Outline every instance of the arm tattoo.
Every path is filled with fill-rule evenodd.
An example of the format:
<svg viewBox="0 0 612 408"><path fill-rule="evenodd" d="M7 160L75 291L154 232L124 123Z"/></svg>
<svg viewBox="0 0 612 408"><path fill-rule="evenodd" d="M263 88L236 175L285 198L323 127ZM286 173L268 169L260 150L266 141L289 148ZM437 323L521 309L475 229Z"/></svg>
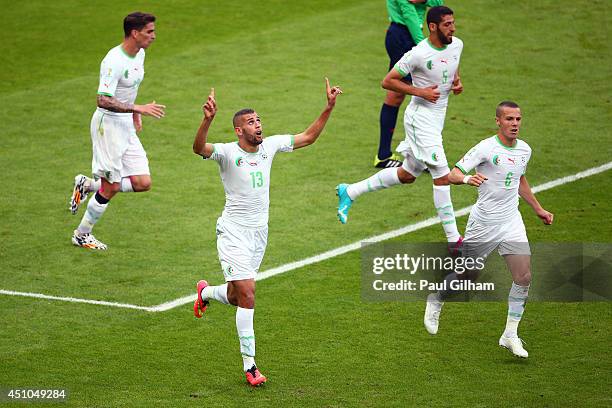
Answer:
<svg viewBox="0 0 612 408"><path fill-rule="evenodd" d="M133 112L134 105L132 104L123 103L119 102L116 98L105 95L98 94L97 97L97 106L108 110L113 112L124 113L129 113Z"/></svg>

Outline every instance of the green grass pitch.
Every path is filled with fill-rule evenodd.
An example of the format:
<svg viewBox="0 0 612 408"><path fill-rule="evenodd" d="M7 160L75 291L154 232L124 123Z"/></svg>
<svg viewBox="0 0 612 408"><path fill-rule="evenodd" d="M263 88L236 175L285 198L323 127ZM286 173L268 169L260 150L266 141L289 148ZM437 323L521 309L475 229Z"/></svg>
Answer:
<svg viewBox="0 0 612 408"><path fill-rule="evenodd" d="M266 135L303 131L324 107L324 76L344 89L323 135L314 146L276 158L272 177L269 244L261 271L434 216L430 181L424 176L413 185L362 196L351 211L349 224L342 226L336 221L334 185L370 176L378 139L378 115L385 92L379 87L388 63L384 47L386 12L383 1L258 1L236 5L230 2L36 2L0 2L0 165L2 184L0 207L0 289L152 306L192 293L197 279L223 282L215 247L215 223L225 202L217 167L191 154L191 143L201 117L200 105L214 86L219 109L209 141L232 141L231 116L247 105L259 111ZM0 387L69 388L68 406L180 407L185 406L428 406L511 407L610 406L610 392L612 310L609 303L529 303L520 329L531 358L519 361L496 345L506 319L505 303L447 304L438 336L429 336L422 326L422 303L365 303L360 297L360 255L353 252L259 282L256 307L257 361L270 383L253 390L243 382L232 308L212 304L203 322L194 320L190 304L159 313L0 295ZM457 34L465 43L461 66L464 94L451 98L444 135L448 159L456 160L479 140L494 134L494 106L502 99L516 100L523 108L522 136L534 149L527 176L532 186L605 163L612 157L611 119L612 55L606 29L612 22L604 0L509 2L468 0L447 2L455 11ZM95 103L99 64L106 51L122 40L121 18L137 9L157 14L157 40L147 52L146 75L137 99L142 103L154 100L167 105L167 117L158 121L146 118L141 136L151 163L153 190L146 194L118 195L96 228L95 235L111 247L106 253L92 253L72 246L69 239L81 216L71 216L66 206L74 174L89 172L91 156L89 122ZM542 205L555 214L555 225L545 228L522 202L521 207L530 238L533 242L612 242L610 171L538 194ZM397 242L434 242L443 238L439 224L393 240ZM475 190L452 187L455 209L474 203ZM399 120L394 145L402 139L403 127ZM457 220L463 232L466 217Z"/></svg>

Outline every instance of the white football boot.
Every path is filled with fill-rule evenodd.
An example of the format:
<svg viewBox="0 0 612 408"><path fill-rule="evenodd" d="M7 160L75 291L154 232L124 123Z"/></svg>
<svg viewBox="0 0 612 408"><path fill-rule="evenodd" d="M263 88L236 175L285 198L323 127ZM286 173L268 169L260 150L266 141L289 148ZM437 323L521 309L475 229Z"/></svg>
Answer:
<svg viewBox="0 0 612 408"><path fill-rule="evenodd" d="M424 325L429 334L435 335L438 331L440 313L444 304L444 302L438 300L438 297L436 293L433 293L427 296L426 307L424 317Z"/></svg>
<svg viewBox="0 0 612 408"><path fill-rule="evenodd" d="M522 358L528 358L528 352L524 349L523 344L524 342L518 337L506 337L503 333L499 340L499 346L500 346L509 350L516 356Z"/></svg>

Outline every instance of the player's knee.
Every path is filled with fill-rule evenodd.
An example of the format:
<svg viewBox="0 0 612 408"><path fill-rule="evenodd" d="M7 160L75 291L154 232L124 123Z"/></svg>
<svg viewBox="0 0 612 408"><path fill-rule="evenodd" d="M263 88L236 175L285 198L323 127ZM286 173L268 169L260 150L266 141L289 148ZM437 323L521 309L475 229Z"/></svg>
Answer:
<svg viewBox="0 0 612 408"><path fill-rule="evenodd" d="M530 285L532 279L530 270L529 270L523 275L522 282L522 286L526 286Z"/></svg>
<svg viewBox="0 0 612 408"><path fill-rule="evenodd" d="M239 296L238 302L237 302L239 307L250 309L253 309L255 305L255 295L254 290L248 290L244 291L241 291L240 295Z"/></svg>
<svg viewBox="0 0 612 408"><path fill-rule="evenodd" d="M140 191L150 191L152 186L152 181L149 177L147 180L143 181L140 187L141 188Z"/></svg>
<svg viewBox="0 0 612 408"><path fill-rule="evenodd" d="M414 182L416 178L411 174L401 167L399 167L398 170L398 177L401 183L404 184L409 184Z"/></svg>
<svg viewBox="0 0 612 408"><path fill-rule="evenodd" d="M517 276L516 279L515 283L521 286L526 286L530 285L532 279L531 275L531 271L529 267L527 267L524 271Z"/></svg>
<svg viewBox="0 0 612 408"><path fill-rule="evenodd" d="M152 181L151 177L138 177L140 178L136 178L132 179L132 184L135 192L143 192L151 190L152 185Z"/></svg>

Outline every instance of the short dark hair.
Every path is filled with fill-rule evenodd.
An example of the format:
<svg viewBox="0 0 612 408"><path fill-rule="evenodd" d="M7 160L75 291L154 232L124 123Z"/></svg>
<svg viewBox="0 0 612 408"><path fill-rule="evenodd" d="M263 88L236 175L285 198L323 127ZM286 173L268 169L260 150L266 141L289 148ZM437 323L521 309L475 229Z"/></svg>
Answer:
<svg viewBox="0 0 612 408"><path fill-rule="evenodd" d="M430 23L434 23L437 25L442 21L442 17L446 15L452 15L454 14L453 10L448 7L444 6L437 6L433 7L428 11L426 20L428 27Z"/></svg>
<svg viewBox="0 0 612 408"><path fill-rule="evenodd" d="M503 109L507 107L508 108L519 108L520 110L520 106L516 103L512 101L503 101L498 104L498 105L496 109L496 117L500 117L501 114Z"/></svg>
<svg viewBox="0 0 612 408"><path fill-rule="evenodd" d="M125 37L129 36L132 30L141 31L148 23L155 22L156 18L154 15L146 13L138 12L133 12L125 17L123 22L124 32Z"/></svg>
<svg viewBox="0 0 612 408"><path fill-rule="evenodd" d="M233 121L233 125L234 127L238 127L238 122L239 118L245 115L255 113L255 111L251 108L245 108L238 111L234 114Z"/></svg>

